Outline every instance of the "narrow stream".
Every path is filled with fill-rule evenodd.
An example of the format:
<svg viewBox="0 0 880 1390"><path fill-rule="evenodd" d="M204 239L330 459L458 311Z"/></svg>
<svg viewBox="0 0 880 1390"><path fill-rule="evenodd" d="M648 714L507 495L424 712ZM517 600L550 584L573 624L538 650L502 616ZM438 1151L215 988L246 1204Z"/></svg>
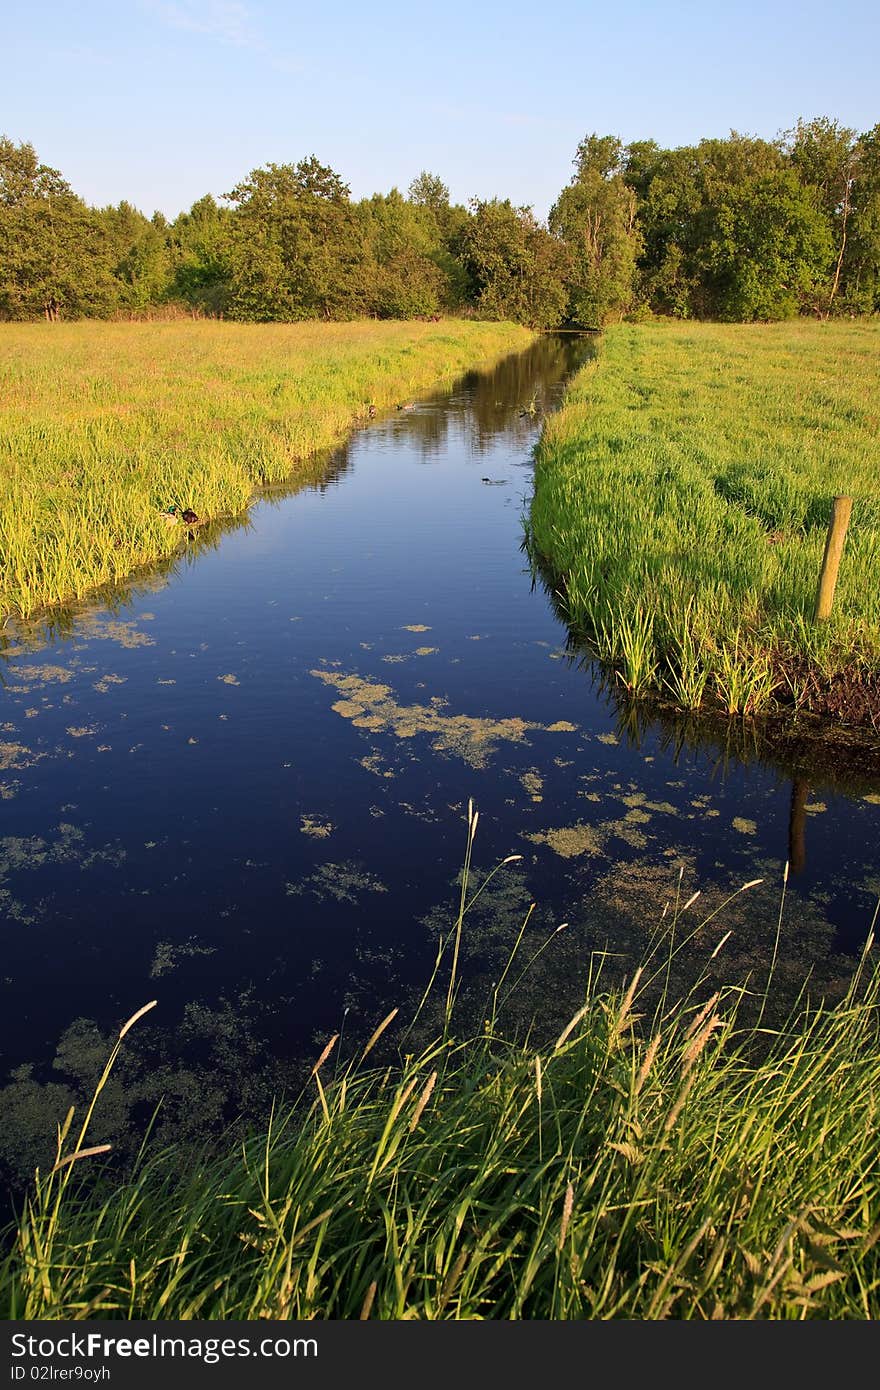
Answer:
<svg viewBox="0 0 880 1390"><path fill-rule="evenodd" d="M158 999L111 1114L163 1101L169 1129L196 1133L240 1110L257 1109L333 1031L369 1029L390 1007L417 999L456 904L469 797L479 809L473 885L505 855L522 856L497 873L466 920L465 973L477 1018L532 902L523 961L565 921L510 1004L550 1026L581 998L591 953L606 949L616 972L631 968L655 933L666 903L702 892L682 919L681 977L759 978L773 953L784 862L795 852L779 943L778 989L840 992L868 930L879 890L880 782L856 777L845 791L824 773L740 756L647 720L632 722L589 665L570 653L548 594L533 581L520 543L540 422L592 348L590 341L560 334L409 409L373 421L330 459L320 487L266 493L243 520L198 537L185 557L95 603L54 615L51 624L4 636L0 698L0 904L5 942L0 980L0 1161L26 1166L70 1098L91 1081L113 1029L147 999ZM695 930L741 884L764 879Z"/></svg>

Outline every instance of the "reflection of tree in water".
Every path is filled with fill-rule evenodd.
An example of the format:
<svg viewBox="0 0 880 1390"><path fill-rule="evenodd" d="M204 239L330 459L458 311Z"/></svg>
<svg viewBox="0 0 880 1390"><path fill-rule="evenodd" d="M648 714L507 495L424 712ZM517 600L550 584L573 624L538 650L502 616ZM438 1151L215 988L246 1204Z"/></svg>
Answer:
<svg viewBox="0 0 880 1390"><path fill-rule="evenodd" d="M501 435L512 445L531 445L542 416L558 406L562 386L595 350L594 339L576 334L547 334L538 339L530 348L502 360L490 370L470 372L450 390L435 397L441 409L424 408L402 414L390 422L395 436L407 439L426 461L442 453L453 434L463 434L474 454L487 452Z"/></svg>

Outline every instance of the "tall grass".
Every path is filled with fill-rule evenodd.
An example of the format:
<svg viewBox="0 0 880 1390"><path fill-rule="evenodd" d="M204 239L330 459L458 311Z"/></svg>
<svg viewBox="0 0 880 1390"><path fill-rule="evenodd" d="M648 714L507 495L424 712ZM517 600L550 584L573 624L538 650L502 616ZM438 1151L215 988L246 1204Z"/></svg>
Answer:
<svg viewBox="0 0 880 1390"><path fill-rule="evenodd" d="M547 420L537 454L536 483L527 530L532 559L550 576L565 617L632 690L656 692L686 708L719 707L732 714L754 714L781 705L823 710L833 683L872 685L874 697L866 717L880 715L880 485L877 468L877 438L880 421L880 325L799 323L768 326L621 326L606 333L599 356L577 376L561 412ZM812 613L832 499L840 492L856 499L832 619L816 626Z"/></svg>
<svg viewBox="0 0 880 1390"><path fill-rule="evenodd" d="M358 421L466 370L528 345L530 334L514 325L452 320L435 324L362 322L349 324L250 325L208 322L0 326L0 614L24 615L125 575L179 547L186 531L161 513L171 506L193 509L202 521L243 511L257 485L287 478L310 455L339 441Z"/></svg>
<svg viewBox="0 0 880 1390"><path fill-rule="evenodd" d="M876 1318L880 1310L879 979L868 940L845 998L835 1007L811 1006L805 996L782 1029L740 1022L745 989L765 1003L773 989L772 975L717 992L700 983L684 1000L669 997L671 959L700 936L695 896L665 917L628 986L612 988L595 956L584 980L584 1002L556 1038L504 1040L503 1005L529 963L518 960L522 932L488 1000L483 1033L458 1039L452 1028L467 913L484 885L472 889L465 869L458 911L442 943L427 994L438 992L438 1037L416 1050L396 1008L383 1018L363 1050L341 1060L336 1034L323 1047L301 1096L277 1106L264 1128L239 1147L218 1145L194 1163L174 1148L150 1154L148 1141L130 1172L82 1179L84 1167L103 1161L87 1130L100 1124L100 1093L133 1019L125 1025L74 1142L71 1116L59 1130L56 1166L36 1178L0 1272L3 1314L11 1318L618 1318ZM379 1040L398 1043L397 1059L374 1061ZM468 863L478 820L471 809L466 842Z"/></svg>

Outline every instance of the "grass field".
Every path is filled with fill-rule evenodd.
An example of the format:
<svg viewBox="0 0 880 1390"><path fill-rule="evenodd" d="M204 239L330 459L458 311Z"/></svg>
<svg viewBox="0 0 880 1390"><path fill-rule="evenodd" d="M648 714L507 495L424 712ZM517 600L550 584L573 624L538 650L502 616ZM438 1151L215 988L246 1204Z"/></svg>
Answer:
<svg viewBox="0 0 880 1390"><path fill-rule="evenodd" d="M198 322L136 324L0 325L0 614L24 615L125 575L179 547L186 530L160 513L169 506L192 508L202 521L243 511L258 484L286 479L311 454L337 442L374 407L379 410L410 400L414 394L527 345L532 335L510 324L450 321L435 323L302 324L277 326Z"/></svg>
<svg viewBox="0 0 880 1390"><path fill-rule="evenodd" d="M110 1140L101 1117L101 1093L145 1007L122 1027L89 1109L59 1125L56 1166L38 1177L0 1263L0 1315L8 1319L511 1318L875 1319L880 1313L880 1070L878 972L871 962L872 931L843 998L832 1007L801 999L784 1025L772 1026L775 957L748 980L718 992L702 977L683 999L669 993L674 954L700 940L710 962L699 913L677 899L648 943L640 970L619 990L603 983L603 956L593 957L581 1007L557 1036L504 1041L504 1006L522 970L517 943L487 1000L482 1034L457 1039L454 1028L462 936L475 892L467 876L477 817L471 812L459 911L441 942L434 974L413 1019L391 1010L356 1052L331 1036L299 1098L279 1104L264 1130L239 1145L218 1143L197 1158L179 1147L151 1153L149 1139L130 1171L100 1170ZM434 1042L416 1048L412 1029L433 994L439 1005ZM767 935L778 943L783 904Z"/></svg>
<svg viewBox="0 0 880 1390"><path fill-rule="evenodd" d="M605 333L597 358L576 379L559 414L547 421L539 446L534 497L527 529L531 555L557 592L563 616L632 691L660 693L684 708L712 707L747 715L785 706L870 724L880 717L880 324L802 322L767 326L622 325ZM814 625L812 614L832 500L837 493L855 498L832 618Z"/></svg>

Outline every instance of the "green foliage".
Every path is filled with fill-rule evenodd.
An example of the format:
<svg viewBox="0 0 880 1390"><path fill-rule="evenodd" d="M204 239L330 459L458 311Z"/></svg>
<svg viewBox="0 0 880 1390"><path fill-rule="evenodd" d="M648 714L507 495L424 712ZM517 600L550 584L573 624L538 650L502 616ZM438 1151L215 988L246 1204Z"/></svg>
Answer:
<svg viewBox="0 0 880 1390"><path fill-rule="evenodd" d="M23 319L44 316L52 321L61 316L105 316L116 305L110 242L100 218L75 196L58 172L39 163L32 145L16 145L0 136L0 318Z"/></svg>
<svg viewBox="0 0 880 1390"><path fill-rule="evenodd" d="M880 313L880 123L858 138L855 155L855 167L851 190L851 213L844 262L844 274L841 297L844 308L857 313Z"/></svg>
<svg viewBox="0 0 880 1390"><path fill-rule="evenodd" d="M471 206L472 216L460 235L461 258L471 278L474 302L479 312L488 318L509 319L535 327L549 327L559 324L565 316L567 297L566 280L568 264L564 246L537 221L531 209L513 206L509 200L474 201Z"/></svg>
<svg viewBox="0 0 880 1390"><path fill-rule="evenodd" d="M469 208L450 204L448 187L437 174L422 170L404 196L396 189L353 204L343 178L314 157L255 169L232 190L224 207L207 195L169 224L160 213L149 218L126 202L96 212L79 200L58 172L41 164L32 146L0 138L0 318L149 315L165 304L248 321L422 317L463 310L546 328L564 321L590 328L651 313L737 321L781 319L800 313L873 313L880 307L880 127L860 135L827 117L816 117L769 141L739 134L666 150L650 139L623 146L616 136L589 134L578 144L572 181L560 193L545 227L529 209L499 198L474 201Z"/></svg>
<svg viewBox="0 0 880 1390"><path fill-rule="evenodd" d="M549 229L563 241L569 252L569 319L584 327L599 327L626 314L634 305L636 265L642 244L636 221L636 194L626 183L620 169L621 145L615 138L592 135L580 144L576 160L577 172L550 212Z"/></svg>
<svg viewBox="0 0 880 1390"><path fill-rule="evenodd" d="M195 202L189 212L181 214L172 225L171 236L173 272L170 294L210 314L222 313L228 308L229 295L231 232L232 215L229 209L220 207L209 194Z"/></svg>
<svg viewBox="0 0 880 1390"><path fill-rule="evenodd" d="M705 241L701 250L705 273L703 285L709 295L714 317L735 322L770 321L794 317L801 308L819 307L833 248L828 226L816 212L809 195L801 188L792 170L781 169L742 181L725 191L717 200L711 216L707 217Z"/></svg>
<svg viewBox="0 0 880 1390"><path fill-rule="evenodd" d="M740 321L780 319L817 306L834 252L826 218L777 145L732 133L728 140L707 140L694 147L663 152L652 146L636 146L627 173L638 190L640 222L645 250L640 263L644 293L654 309L680 317L716 318Z"/></svg>
<svg viewBox="0 0 880 1390"><path fill-rule="evenodd" d="M342 319L360 317L367 308L367 249L345 185L337 174L311 157L294 165L271 165L255 170L227 195L235 209L230 255L230 308L234 317L249 321L295 321L311 318Z"/></svg>

